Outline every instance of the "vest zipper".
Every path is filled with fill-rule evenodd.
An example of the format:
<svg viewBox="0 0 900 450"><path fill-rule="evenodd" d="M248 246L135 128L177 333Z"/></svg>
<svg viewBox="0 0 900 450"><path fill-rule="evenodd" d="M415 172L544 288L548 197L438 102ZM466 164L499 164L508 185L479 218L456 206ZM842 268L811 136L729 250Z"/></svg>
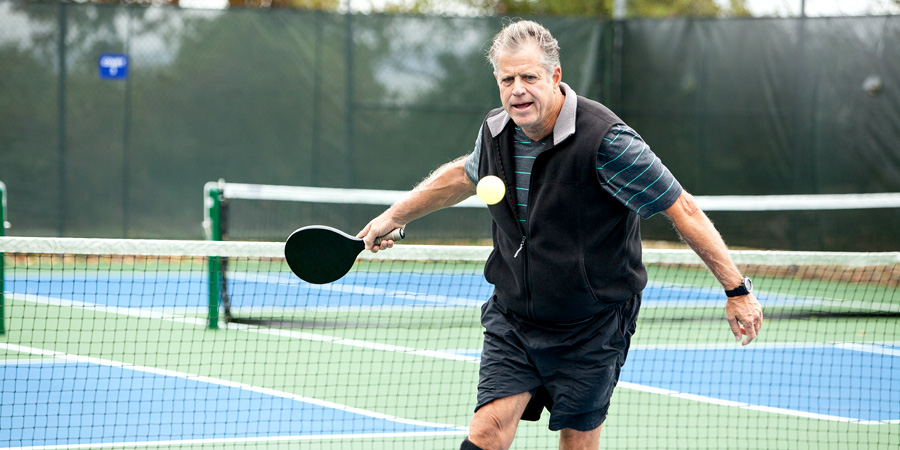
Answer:
<svg viewBox="0 0 900 450"><path fill-rule="evenodd" d="M529 318L533 320L537 319L534 309L535 302L532 296L531 278L528 263L527 249L525 248L527 235L527 227L530 227L531 222L530 217L532 214L533 197L529 196L529 206L526 213L526 226L519 225L522 235L521 245L513 257L516 258L520 252L525 251L523 258L522 265L524 273L523 275L526 301L526 308ZM535 160L533 167L532 174L536 173L539 161L546 158L546 154L554 147L546 149L538 154ZM537 177L533 176L529 180L529 192L533 192L534 179Z"/></svg>
<svg viewBox="0 0 900 450"><path fill-rule="evenodd" d="M527 250L523 257L522 263L524 275L526 306L529 318L533 320L536 319L534 311L534 303L531 292L531 280L528 264ZM526 237L523 229L523 234L520 246L513 258L515 258L525 249Z"/></svg>
<svg viewBox="0 0 900 450"><path fill-rule="evenodd" d="M526 239L525 235L523 234L520 246L514 255L514 258L517 258L518 256L524 248L525 243Z"/></svg>

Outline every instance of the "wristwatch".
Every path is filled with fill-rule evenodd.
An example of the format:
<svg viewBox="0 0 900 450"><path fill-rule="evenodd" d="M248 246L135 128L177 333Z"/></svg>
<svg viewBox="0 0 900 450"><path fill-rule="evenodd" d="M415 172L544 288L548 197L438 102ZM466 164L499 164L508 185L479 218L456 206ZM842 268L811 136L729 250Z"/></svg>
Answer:
<svg viewBox="0 0 900 450"><path fill-rule="evenodd" d="M730 290L725 290L726 297L734 297L746 295L752 292L752 282L750 278L745 276L742 280L741 284L734 289Z"/></svg>

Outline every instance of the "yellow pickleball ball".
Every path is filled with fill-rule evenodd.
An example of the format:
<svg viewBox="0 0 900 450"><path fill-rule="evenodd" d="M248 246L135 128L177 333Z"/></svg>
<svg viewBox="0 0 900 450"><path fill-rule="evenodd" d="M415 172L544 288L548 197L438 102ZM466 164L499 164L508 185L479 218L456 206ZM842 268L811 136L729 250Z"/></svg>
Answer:
<svg viewBox="0 0 900 450"><path fill-rule="evenodd" d="M504 182L499 178L493 175L489 175L482 178L478 183L476 187L477 196L484 202L489 205L493 205L501 201L505 197L506 190Z"/></svg>

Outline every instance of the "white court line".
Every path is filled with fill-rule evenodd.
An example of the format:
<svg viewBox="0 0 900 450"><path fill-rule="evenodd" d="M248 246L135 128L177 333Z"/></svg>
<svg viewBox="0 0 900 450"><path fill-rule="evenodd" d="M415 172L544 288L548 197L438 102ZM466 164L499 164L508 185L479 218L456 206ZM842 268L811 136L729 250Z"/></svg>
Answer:
<svg viewBox="0 0 900 450"><path fill-rule="evenodd" d="M422 437L456 435L463 433L460 431L449 431L445 432L426 432L392 433L346 434L299 435L291 436L255 437L235 438L218 438L183 440L100 443L62 445L31 446L23 447L4 447L0 450L64 450L95 449L133 447L157 447L191 445L202 445L248 443L262 443L296 441L325 440L386 438L407 437Z"/></svg>
<svg viewBox="0 0 900 450"><path fill-rule="evenodd" d="M840 422L855 423L865 425L899 424L900 420L876 421L869 421L851 418L813 413L781 408L758 405L743 402L739 402L681 392L660 388L619 381L617 387L631 390L649 393L698 402L717 405L791 416L812 419Z"/></svg>
<svg viewBox="0 0 900 450"><path fill-rule="evenodd" d="M626 389L656 394L698 402L765 412L813 419L869 425L900 424L900 419L894 420L872 421L786 409L732 401L632 383L620 381L616 386ZM753 345L752 349L837 349L895 356L900 356L900 351L876 344L820 343L758 343ZM675 345L633 345L630 349L637 350L716 350L737 349L734 344L723 344ZM891 345L894 343L886 343L883 345Z"/></svg>
<svg viewBox="0 0 900 450"><path fill-rule="evenodd" d="M406 347L289 330L261 328L256 326L231 323L226 327L249 332L289 338L322 342L361 348L467 362L477 363L481 357L468 356L448 351L432 350L424 350ZM850 422L868 425L900 423L900 420L878 421L863 421L858 419L839 417L730 401L624 382L620 382L619 386L628 389L670 396L705 403L737 407L767 412L829 421ZM815 343L773 344L757 343L753 348L821 348L847 346L847 350L864 351L882 350L883 354L893 355L897 351L872 344L843 344L837 343L823 344ZM634 345L634 349L712 350L727 349L734 349L736 344L726 344L672 345ZM119 314L126 313L118 311L132 308L113 308L77 302L34 296L26 296L22 300L46 303L52 301L56 304L77 304L81 307ZM206 326L206 320L199 318L190 318L139 311L127 311L127 315L157 318L164 320ZM13 294L14 297L23 297L19 294Z"/></svg>
<svg viewBox="0 0 900 450"><path fill-rule="evenodd" d="M449 306L480 306L485 301L459 297L454 297L435 294L428 294L412 291L391 290L376 287L360 286L352 284L336 283L317 285L306 283L295 278L278 275L267 275L251 274L234 272L228 274L228 278L245 281L261 283L270 283L274 281L281 285L294 286L306 286L311 290L386 297L425 302Z"/></svg>
<svg viewBox="0 0 900 450"><path fill-rule="evenodd" d="M896 343L885 342L862 344L856 344L835 342L831 343L807 343L803 342L785 343L773 343L755 342L745 350L768 349L832 349L837 348L855 351L900 356L900 351L888 347ZM709 344L634 344L629 348L639 350L713 350L744 349L736 343L711 343Z"/></svg>
<svg viewBox="0 0 900 450"><path fill-rule="evenodd" d="M892 313L900 312L900 304L877 302L868 302L857 300L849 300L827 297L811 297L794 294L784 294L776 292L768 292L764 290L756 290L755 293L763 307L810 306L833 307ZM648 289L668 289L691 294L697 293L710 296L705 299L691 299L663 301L646 301L649 297L645 294L645 301L640 308L645 309L676 307L718 307L721 294L721 290L704 286L696 286L649 281L647 285Z"/></svg>
<svg viewBox="0 0 900 450"><path fill-rule="evenodd" d="M469 362L478 360L474 357L438 350L429 350L343 338L321 334L281 329L265 328L254 325L219 322L220 327L260 334L333 344L361 348L444 359ZM82 302L27 294L10 294L10 298L36 303L57 306L63 306L142 318L156 319L205 327L207 323L206 319L197 317L185 317L153 311L147 311L136 308L113 307Z"/></svg>
<svg viewBox="0 0 900 450"><path fill-rule="evenodd" d="M864 344L843 343L839 344L834 344L835 347L847 350L894 356L900 356L900 349L895 349L875 344Z"/></svg>
<svg viewBox="0 0 900 450"><path fill-rule="evenodd" d="M136 365L129 363L98 358L12 344L0 343L0 348L21 353L53 358L70 362L94 364L170 377L185 379L203 383L238 389L315 405L359 415L410 425L437 428L450 429L443 433L454 433L465 432L467 428L450 425L414 420L366 410L323 400L302 396L286 392L223 379L153 367Z"/></svg>

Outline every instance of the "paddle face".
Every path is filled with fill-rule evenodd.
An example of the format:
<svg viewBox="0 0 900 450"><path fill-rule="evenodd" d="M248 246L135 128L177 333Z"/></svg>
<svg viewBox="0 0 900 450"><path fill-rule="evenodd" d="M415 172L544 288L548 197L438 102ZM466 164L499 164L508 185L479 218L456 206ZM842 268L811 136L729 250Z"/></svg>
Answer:
<svg viewBox="0 0 900 450"><path fill-rule="evenodd" d="M323 226L307 226L294 231L287 240L285 246L285 258L293 273L305 281L316 284L323 284L332 282L344 276L352 267L358 254L366 247L361 239L354 237L334 228Z"/></svg>
<svg viewBox="0 0 900 450"><path fill-rule="evenodd" d="M290 235L285 244L285 257L288 264L293 273L303 280L315 284L323 284L332 282L344 276L352 267L358 255L365 247L363 240L331 227L315 225L303 227L295 231ZM404 234L402 229L398 229L383 238L395 240L403 239ZM376 239L376 245L380 243L382 238Z"/></svg>

